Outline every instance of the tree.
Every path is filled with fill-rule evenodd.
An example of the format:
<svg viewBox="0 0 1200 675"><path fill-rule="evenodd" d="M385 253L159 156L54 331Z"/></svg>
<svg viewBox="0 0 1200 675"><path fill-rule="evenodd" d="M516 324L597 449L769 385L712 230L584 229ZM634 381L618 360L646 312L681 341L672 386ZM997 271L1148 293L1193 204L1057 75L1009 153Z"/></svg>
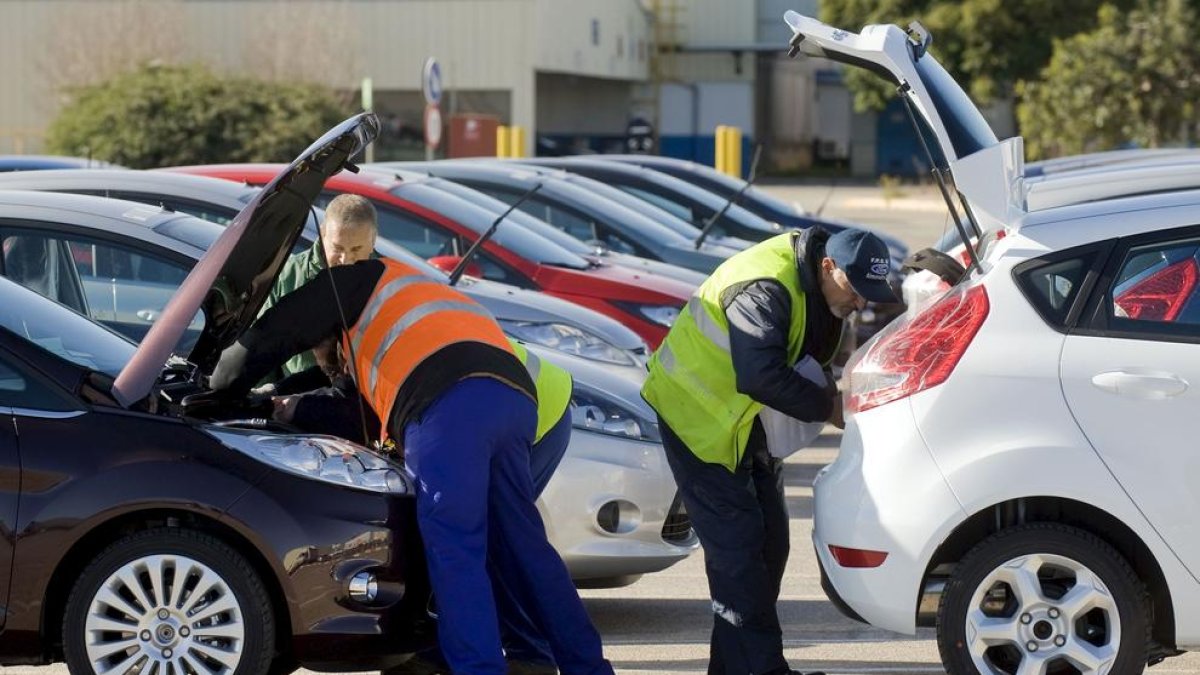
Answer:
<svg viewBox="0 0 1200 675"><path fill-rule="evenodd" d="M148 65L101 83L72 90L72 101L64 107L47 131L47 145L50 152L93 157L135 168L218 162L267 162L290 161L324 131L353 112L339 103L331 90L309 84L265 82L242 77L221 77L203 66L162 66Z"/></svg>
<svg viewBox="0 0 1200 675"><path fill-rule="evenodd" d="M878 0L823 0L820 19L831 25L856 31L866 24L891 23L906 26L913 20L920 20L934 35L932 50L940 61L977 102L984 104L1014 94L1016 82L1034 78L1050 59L1054 41L1095 27L1097 12L1103 0ZM847 73L847 84L855 93L856 109L881 109L894 92L876 76L852 67ZM1109 0L1120 6L1129 6L1133 0Z"/></svg>
<svg viewBox="0 0 1200 675"><path fill-rule="evenodd" d="M1197 10L1186 0L1140 0L1136 9L1124 13L1109 5L1101 9L1096 30L1055 42L1052 58L1037 82L1024 83L1018 90L1022 98L1018 115L1029 155L1037 157L1110 149L1128 143L1151 147L1194 140L1196 103L1200 94L1200 52L1195 37Z"/></svg>

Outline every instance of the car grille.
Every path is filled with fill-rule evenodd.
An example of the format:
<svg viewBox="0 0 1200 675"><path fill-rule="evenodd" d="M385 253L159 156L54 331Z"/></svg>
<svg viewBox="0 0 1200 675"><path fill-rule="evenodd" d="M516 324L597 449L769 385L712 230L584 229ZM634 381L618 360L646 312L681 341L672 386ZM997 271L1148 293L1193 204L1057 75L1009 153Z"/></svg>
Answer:
<svg viewBox="0 0 1200 675"><path fill-rule="evenodd" d="M661 533L664 541L671 542L684 542L690 540L693 536L690 519L677 492L664 524Z"/></svg>

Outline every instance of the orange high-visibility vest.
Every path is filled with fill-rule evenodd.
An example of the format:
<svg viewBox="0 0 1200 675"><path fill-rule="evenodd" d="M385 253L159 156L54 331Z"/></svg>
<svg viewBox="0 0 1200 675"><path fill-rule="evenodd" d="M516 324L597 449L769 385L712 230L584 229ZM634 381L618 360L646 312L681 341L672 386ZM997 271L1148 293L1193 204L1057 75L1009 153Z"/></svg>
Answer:
<svg viewBox="0 0 1200 675"><path fill-rule="evenodd" d="M426 358L448 345L463 342L485 343L511 354L513 350L501 329L487 310L463 294L407 265L384 259L385 269L357 322L343 337L343 354L352 355L354 372L358 386L378 416L382 425L381 440L388 439L387 427L400 386Z"/></svg>

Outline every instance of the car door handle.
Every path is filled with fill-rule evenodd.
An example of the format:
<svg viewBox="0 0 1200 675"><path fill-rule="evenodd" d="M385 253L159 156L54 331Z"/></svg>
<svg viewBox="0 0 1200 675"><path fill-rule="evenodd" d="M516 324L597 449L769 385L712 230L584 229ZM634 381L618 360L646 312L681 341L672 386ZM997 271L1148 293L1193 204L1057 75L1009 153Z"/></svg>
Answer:
<svg viewBox="0 0 1200 675"><path fill-rule="evenodd" d="M1110 371L1095 375L1092 379L1093 385L1100 389L1116 394L1144 400L1162 400L1180 395L1188 389L1188 382L1177 375L1158 371L1131 372L1125 371Z"/></svg>

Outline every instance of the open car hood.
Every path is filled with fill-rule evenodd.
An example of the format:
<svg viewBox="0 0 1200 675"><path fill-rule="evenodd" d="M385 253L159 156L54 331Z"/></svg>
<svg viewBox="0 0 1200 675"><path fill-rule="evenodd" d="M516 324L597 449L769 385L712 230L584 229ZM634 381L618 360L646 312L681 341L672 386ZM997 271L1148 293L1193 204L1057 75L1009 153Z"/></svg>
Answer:
<svg viewBox="0 0 1200 675"><path fill-rule="evenodd" d="M140 344L134 356L117 377L113 386L113 397L126 408L147 396L197 311L204 310L206 325L187 358L208 373L222 350L233 343L255 319L327 179L342 170L348 161L378 136L379 124L374 114L364 113L346 120L324 134L260 191L238 215L191 271Z"/></svg>
<svg viewBox="0 0 1200 675"><path fill-rule="evenodd" d="M1013 223L1025 212L1024 161L1023 139L1016 136L1000 143L978 109L961 88L920 41L894 25L867 25L860 34L838 29L793 11L787 11L784 18L793 32L792 46L796 51L867 69L895 84L912 105L916 114L926 127L923 131L935 161L950 172L953 184L985 231Z"/></svg>

